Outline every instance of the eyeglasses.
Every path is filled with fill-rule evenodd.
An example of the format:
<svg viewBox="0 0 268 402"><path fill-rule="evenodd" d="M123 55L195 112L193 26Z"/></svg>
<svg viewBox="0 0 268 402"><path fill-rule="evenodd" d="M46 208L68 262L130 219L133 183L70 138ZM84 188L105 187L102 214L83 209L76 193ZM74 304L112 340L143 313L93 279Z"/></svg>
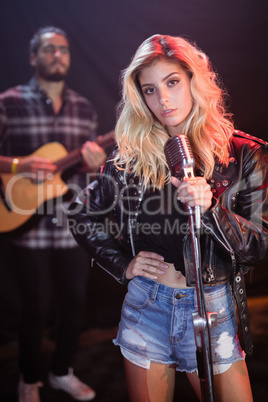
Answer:
<svg viewBox="0 0 268 402"><path fill-rule="evenodd" d="M61 54L65 55L70 53L70 48L66 46L59 46L50 45L46 46L42 49L44 53L49 54L55 54L57 50L59 50Z"/></svg>

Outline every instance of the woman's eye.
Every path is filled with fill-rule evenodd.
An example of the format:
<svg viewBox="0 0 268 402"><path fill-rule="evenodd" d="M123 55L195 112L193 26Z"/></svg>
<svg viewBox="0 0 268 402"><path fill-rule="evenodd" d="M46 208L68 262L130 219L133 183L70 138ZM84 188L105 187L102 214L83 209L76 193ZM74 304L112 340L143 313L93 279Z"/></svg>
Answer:
<svg viewBox="0 0 268 402"><path fill-rule="evenodd" d="M146 95L150 95L154 93L155 92L155 88L147 88L144 90L144 94Z"/></svg>
<svg viewBox="0 0 268 402"><path fill-rule="evenodd" d="M168 84L169 86L173 86L177 84L179 81L178 79L173 79L169 81Z"/></svg>

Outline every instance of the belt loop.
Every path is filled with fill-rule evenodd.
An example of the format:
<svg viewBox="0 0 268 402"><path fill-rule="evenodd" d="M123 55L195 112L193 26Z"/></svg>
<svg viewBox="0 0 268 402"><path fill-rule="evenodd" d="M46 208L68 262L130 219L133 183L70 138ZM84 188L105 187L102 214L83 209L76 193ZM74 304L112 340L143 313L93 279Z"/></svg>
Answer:
<svg viewBox="0 0 268 402"><path fill-rule="evenodd" d="M151 297L151 301L155 302L157 296L158 290L160 284L159 283L155 283L153 288Z"/></svg>

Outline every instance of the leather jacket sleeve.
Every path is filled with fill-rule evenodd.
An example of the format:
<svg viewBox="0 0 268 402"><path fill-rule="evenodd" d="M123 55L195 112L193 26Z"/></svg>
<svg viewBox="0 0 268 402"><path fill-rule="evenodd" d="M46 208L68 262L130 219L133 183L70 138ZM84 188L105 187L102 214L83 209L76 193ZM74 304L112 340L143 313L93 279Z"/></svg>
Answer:
<svg viewBox="0 0 268 402"><path fill-rule="evenodd" d="M119 242L120 231L119 224L113 221L113 210L118 194L118 185L113 179L111 175L111 167L112 163L107 162L105 166L104 171L97 175L97 179L86 188L79 195L69 208L69 226L72 233L78 244L88 252L92 259L96 259L97 263L120 283L127 283L125 276L125 272L129 264L133 257L123 249Z"/></svg>
<svg viewBox="0 0 268 402"><path fill-rule="evenodd" d="M232 174L232 168L228 170L229 176L233 181L233 183L223 196L221 200L214 200L213 206L203 215L202 222L210 235L217 244L229 253L233 254L236 262L240 264L251 265L268 258L268 163L267 148L261 148L258 144L250 142L243 142L242 147L236 147L235 152L240 154L237 155L238 165Z"/></svg>

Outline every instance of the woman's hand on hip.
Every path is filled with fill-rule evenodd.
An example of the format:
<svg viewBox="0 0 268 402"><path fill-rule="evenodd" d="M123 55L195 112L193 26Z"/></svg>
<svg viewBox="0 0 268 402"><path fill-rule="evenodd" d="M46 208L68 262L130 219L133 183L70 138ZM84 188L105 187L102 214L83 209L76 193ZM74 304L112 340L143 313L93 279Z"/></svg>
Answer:
<svg viewBox="0 0 268 402"><path fill-rule="evenodd" d="M126 274L126 279L130 280L136 276L143 276L150 279L157 279L158 275L161 275L165 274L167 267L168 269L168 264L165 263L163 257L153 252L145 251L140 251L134 258L130 263L127 269Z"/></svg>

